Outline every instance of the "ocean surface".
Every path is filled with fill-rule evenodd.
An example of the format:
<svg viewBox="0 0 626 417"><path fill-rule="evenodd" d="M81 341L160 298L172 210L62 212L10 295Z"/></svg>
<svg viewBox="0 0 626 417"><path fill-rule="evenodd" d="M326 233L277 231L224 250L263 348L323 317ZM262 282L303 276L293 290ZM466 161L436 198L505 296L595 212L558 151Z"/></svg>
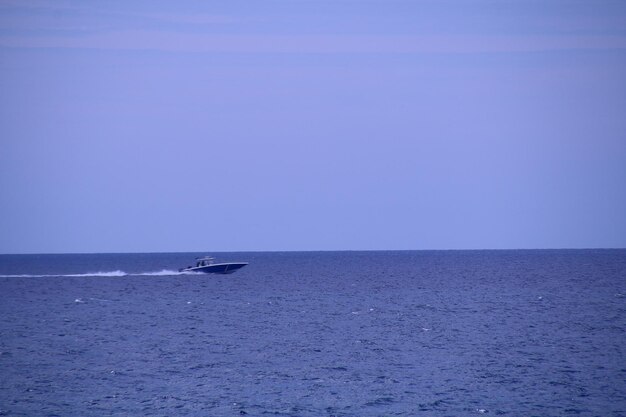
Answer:
<svg viewBox="0 0 626 417"><path fill-rule="evenodd" d="M526 251L428 251L213 253L220 261L248 261L250 265L231 275L178 274L178 268L191 264L196 254L0 255L0 416L413 416L626 416L626 250L534 250Z"/></svg>

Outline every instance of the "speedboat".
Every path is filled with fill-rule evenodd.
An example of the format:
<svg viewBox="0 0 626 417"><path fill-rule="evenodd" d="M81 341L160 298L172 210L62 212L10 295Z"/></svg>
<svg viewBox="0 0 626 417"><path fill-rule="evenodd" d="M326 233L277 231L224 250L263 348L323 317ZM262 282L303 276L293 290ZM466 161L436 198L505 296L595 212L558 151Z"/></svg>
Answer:
<svg viewBox="0 0 626 417"><path fill-rule="evenodd" d="M217 263L214 262L214 258L208 256L204 257L196 258L196 266L188 266L188 267L179 269L179 272L193 272L208 273L229 274L249 264L246 262L239 262Z"/></svg>

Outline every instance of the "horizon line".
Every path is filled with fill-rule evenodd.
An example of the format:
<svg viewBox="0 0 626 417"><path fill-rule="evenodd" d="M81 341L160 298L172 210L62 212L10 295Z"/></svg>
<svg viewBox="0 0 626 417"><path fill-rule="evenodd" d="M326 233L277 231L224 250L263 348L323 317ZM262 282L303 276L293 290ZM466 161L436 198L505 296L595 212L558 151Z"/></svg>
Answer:
<svg viewBox="0 0 626 417"><path fill-rule="evenodd" d="M626 250L626 247L567 247L553 248L548 247L544 248L490 248L470 249L466 248L428 249L325 249L303 250L221 250L199 251L166 251L144 252L41 252L1 253L0 256L43 255L113 255L136 254L177 254L218 253L290 253L323 252L443 252L464 251L468 252L489 251L577 251L600 250Z"/></svg>

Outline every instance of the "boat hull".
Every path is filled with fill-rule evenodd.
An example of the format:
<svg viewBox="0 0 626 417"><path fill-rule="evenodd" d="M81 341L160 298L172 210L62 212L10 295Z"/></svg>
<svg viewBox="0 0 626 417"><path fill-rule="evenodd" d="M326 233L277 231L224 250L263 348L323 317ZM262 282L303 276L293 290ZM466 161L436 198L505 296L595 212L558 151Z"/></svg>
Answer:
<svg viewBox="0 0 626 417"><path fill-rule="evenodd" d="M226 274L230 274L249 264L247 263L220 263L218 264L213 264L202 266L187 268L182 269L181 272L196 272L205 273Z"/></svg>

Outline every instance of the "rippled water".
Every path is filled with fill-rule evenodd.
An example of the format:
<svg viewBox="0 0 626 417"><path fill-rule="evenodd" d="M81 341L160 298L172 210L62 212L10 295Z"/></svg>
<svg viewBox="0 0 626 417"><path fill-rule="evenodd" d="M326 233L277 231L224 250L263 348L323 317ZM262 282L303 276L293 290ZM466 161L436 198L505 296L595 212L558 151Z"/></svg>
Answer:
<svg viewBox="0 0 626 417"><path fill-rule="evenodd" d="M0 256L0 416L262 416L461 416L484 415L533 416L626 416L626 250L573 251L495 251L219 253L220 260L247 261L251 264L233 275L178 275L175 270L190 263L195 254L57 255Z"/></svg>

